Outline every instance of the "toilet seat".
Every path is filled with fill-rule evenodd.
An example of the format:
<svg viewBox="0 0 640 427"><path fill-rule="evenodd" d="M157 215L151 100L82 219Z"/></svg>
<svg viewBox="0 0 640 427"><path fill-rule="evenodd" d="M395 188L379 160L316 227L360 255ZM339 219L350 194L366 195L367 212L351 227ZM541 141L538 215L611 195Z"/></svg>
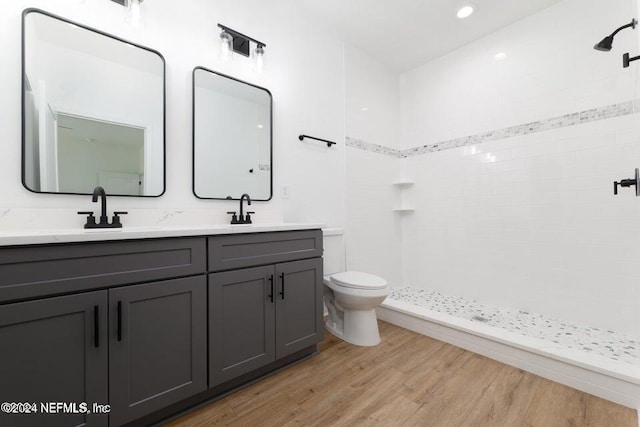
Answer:
<svg viewBox="0 0 640 427"><path fill-rule="evenodd" d="M336 285L348 288L370 290L378 290L386 288L387 282L383 279L374 275L366 273L354 271L349 271L340 273L330 276L330 281Z"/></svg>

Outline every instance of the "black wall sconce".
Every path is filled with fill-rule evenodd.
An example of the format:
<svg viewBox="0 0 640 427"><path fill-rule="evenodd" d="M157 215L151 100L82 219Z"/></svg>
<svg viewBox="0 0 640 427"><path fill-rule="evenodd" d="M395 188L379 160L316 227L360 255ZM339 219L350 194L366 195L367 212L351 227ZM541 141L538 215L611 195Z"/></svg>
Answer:
<svg viewBox="0 0 640 427"><path fill-rule="evenodd" d="M221 44L221 56L223 60L229 60L233 52L237 53L246 57L251 57L251 42L255 43L256 47L254 51L254 55L256 71L260 73L262 71L264 59L264 49L267 45L262 42L221 24L216 25L223 30L220 33Z"/></svg>
<svg viewBox="0 0 640 427"><path fill-rule="evenodd" d="M136 27L144 26L141 8L140 7L141 3L145 0L110 0L120 5L128 8L128 16L125 21Z"/></svg>

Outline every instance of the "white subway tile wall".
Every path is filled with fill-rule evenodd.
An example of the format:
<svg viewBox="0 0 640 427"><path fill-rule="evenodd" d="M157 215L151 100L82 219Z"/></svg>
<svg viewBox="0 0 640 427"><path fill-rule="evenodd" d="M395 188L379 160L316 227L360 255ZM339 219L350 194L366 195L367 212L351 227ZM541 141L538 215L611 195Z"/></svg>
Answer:
<svg viewBox="0 0 640 427"><path fill-rule="evenodd" d="M640 201L629 188L613 196L613 181L632 177L640 162L639 67L622 68L621 53L638 51L638 32L620 32L611 53L595 52L593 44L638 13L636 0L613 0L604 5L600 0L566 0L398 77L399 125L400 142L369 139L365 121L351 120L347 110L347 188L357 188L368 200L348 201L347 217L362 205L370 210L360 220L354 241L367 232L378 233L377 250L390 256L393 237L376 219L391 210L395 195L379 177L394 169L396 175L411 178L416 184L403 190L416 212L397 216L402 232L402 259L371 254L358 259L358 268L368 270L401 269L403 286L474 300L508 310L521 310L640 338ZM347 68L346 74L370 75L361 54L358 67ZM389 94L394 88L387 77L377 82ZM506 60L494 61L496 52L507 52ZM346 268L351 268L352 254L348 251ZM348 220L347 234L353 233L352 221Z"/></svg>
<svg viewBox="0 0 640 427"><path fill-rule="evenodd" d="M417 68L399 75L402 148L434 144L467 136L593 109L638 98L638 67L622 68L622 53L638 51L638 32L627 30L616 35L613 51L606 53L594 50L593 45L615 29L637 15L637 0L610 0L604 3L600 0L565 0ZM497 61L493 58L497 52L504 52L509 56L504 61Z"/></svg>
<svg viewBox="0 0 640 427"><path fill-rule="evenodd" d="M402 223L400 214L392 212L393 205L397 190L390 184L396 179L400 165L397 158L382 154L395 153L399 144L398 130L399 120L398 77L395 72L352 46L345 45L346 113L345 121L346 147L346 269L367 272L380 276L393 286L402 286ZM371 150L356 149L358 140Z"/></svg>
<svg viewBox="0 0 640 427"><path fill-rule="evenodd" d="M402 226L400 214L392 212L395 188L391 185L399 165L396 159L378 154L347 147L347 220L346 243L347 269L367 272L382 277L392 286L402 286Z"/></svg>
<svg viewBox="0 0 640 427"><path fill-rule="evenodd" d="M415 179L416 185L411 190L417 214L405 218L403 239L405 285L440 291L510 308L518 308L629 334L640 337L640 270L636 261L640 258L640 198L636 198L633 189L623 189L618 196L613 196L613 181L633 176L634 168L640 166L640 117L635 114L573 127L527 135L400 160L407 174Z"/></svg>
<svg viewBox="0 0 640 427"><path fill-rule="evenodd" d="M555 117L485 132L481 134L467 136L441 142L404 149L398 149L368 142L347 136L345 140L347 146L399 158L403 158L456 148L476 145L485 142L546 131L560 128L580 125L596 121L634 114L640 112L640 100L634 100Z"/></svg>

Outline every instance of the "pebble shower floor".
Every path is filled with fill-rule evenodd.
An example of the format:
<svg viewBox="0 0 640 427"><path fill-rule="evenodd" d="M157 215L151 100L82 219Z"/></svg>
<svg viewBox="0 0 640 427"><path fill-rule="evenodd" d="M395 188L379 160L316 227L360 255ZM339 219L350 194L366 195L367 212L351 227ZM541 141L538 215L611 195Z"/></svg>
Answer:
<svg viewBox="0 0 640 427"><path fill-rule="evenodd" d="M633 364L640 364L640 340L635 340L621 334L605 329L582 325L539 314L516 310L496 307L461 297L446 296L436 291L406 287L392 290L388 298L394 300L412 304L430 310L455 316L523 335L540 339L562 346L604 356L608 358Z"/></svg>

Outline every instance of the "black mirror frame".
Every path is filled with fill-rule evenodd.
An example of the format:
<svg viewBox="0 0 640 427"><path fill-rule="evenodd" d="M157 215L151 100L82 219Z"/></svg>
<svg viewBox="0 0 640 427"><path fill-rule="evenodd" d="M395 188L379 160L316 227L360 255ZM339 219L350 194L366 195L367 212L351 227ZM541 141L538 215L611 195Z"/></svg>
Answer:
<svg viewBox="0 0 640 427"><path fill-rule="evenodd" d="M162 74L163 78L163 123L162 128L163 138L163 189L161 193L157 195L137 195L109 194L109 196L122 197L131 197L158 198L162 196L166 193L167 168L166 145L166 62L164 56L158 51L120 38L93 28L67 19L37 8L27 8L22 13L21 44L21 86L22 90L21 97L21 121L22 145L21 162L21 179L23 187L32 193L41 194L80 195L85 196L93 194L91 193L53 192L35 191L29 188L26 184L25 158L26 130L25 116L26 70L26 48L25 44L26 26L26 18L29 13L38 13L104 36L112 39L147 51L156 55L161 59L163 68Z"/></svg>
<svg viewBox="0 0 640 427"><path fill-rule="evenodd" d="M192 73L192 192L196 198L206 200L240 200L240 198L224 198L204 197L200 196L196 193L195 159L195 104L195 75L197 70L205 71L264 91L269 95L270 101L270 113L269 117L270 121L270 196L266 199L257 199L251 198L252 201L257 201L266 202L272 200L273 196L273 170L274 166L273 157L273 97L271 92L265 88L206 68L201 66L196 66Z"/></svg>

